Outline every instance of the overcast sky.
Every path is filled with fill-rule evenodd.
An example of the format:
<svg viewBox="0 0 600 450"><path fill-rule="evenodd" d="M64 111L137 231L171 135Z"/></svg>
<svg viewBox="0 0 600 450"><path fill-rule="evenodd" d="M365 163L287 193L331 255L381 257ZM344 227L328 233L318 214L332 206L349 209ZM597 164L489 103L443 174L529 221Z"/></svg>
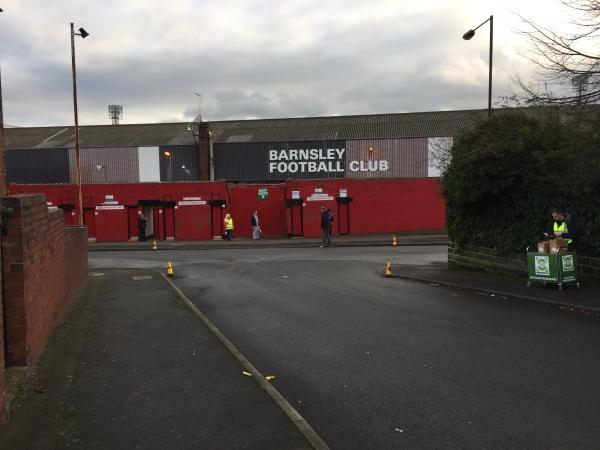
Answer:
<svg viewBox="0 0 600 450"><path fill-rule="evenodd" d="M192 120L199 108L196 93L202 94L202 119L207 120L317 116L487 108L489 25L484 25L470 42L461 39L462 34L494 14L494 101L516 90L510 79L516 73L527 76L531 69L524 57L528 44L516 31L522 26L516 12L544 25L558 27L566 20L559 0L420 0L287 0L0 0L0 61L5 124L23 126L65 125L73 122L69 22L90 32L88 39L76 38L79 117L81 124L109 124L107 105L122 104L124 111L123 123L143 123Z"/></svg>

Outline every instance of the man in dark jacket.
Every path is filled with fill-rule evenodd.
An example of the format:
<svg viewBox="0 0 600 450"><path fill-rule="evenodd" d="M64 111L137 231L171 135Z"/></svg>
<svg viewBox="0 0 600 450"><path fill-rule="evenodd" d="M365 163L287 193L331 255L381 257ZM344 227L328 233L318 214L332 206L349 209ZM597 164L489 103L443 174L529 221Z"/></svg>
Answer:
<svg viewBox="0 0 600 450"><path fill-rule="evenodd" d="M143 214L144 213L139 212L137 220L138 234L138 241L145 241L146 239L145 233L146 229L146 226L147 222Z"/></svg>
<svg viewBox="0 0 600 450"><path fill-rule="evenodd" d="M565 239L567 242L569 251L574 250L575 227L569 214L557 209L551 210L552 216L552 220L547 229L546 235L550 238L554 238L559 237Z"/></svg>
<svg viewBox="0 0 600 450"><path fill-rule="evenodd" d="M327 208L321 206L321 221L322 239L322 243L321 248L326 247L330 245L331 240L329 232L330 226L330 217Z"/></svg>

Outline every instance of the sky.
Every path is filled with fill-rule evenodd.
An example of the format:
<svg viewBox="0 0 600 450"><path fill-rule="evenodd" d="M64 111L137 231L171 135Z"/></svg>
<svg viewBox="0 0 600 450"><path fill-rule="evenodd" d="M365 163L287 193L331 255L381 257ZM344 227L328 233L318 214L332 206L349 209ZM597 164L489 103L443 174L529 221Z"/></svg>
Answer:
<svg viewBox="0 0 600 450"><path fill-rule="evenodd" d="M527 58L530 43L517 31L524 28L518 14L545 26L559 28L568 22L564 6L557 0L420 0L287 0L51 0L0 0L0 59L4 123L15 126L67 125L73 122L70 40L70 22L90 33L86 39L75 37L79 120L81 125L110 124L108 104L123 105L123 123L187 122L200 112L203 120L221 120L390 113L487 108L488 77L489 23L482 26L469 42L460 36L494 14L493 104L518 91L513 79L517 74L527 79L534 76Z"/></svg>

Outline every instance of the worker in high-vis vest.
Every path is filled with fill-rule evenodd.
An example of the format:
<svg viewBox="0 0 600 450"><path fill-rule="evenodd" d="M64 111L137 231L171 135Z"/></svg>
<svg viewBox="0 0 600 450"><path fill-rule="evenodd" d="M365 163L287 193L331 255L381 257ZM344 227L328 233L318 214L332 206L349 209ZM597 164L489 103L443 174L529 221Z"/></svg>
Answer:
<svg viewBox="0 0 600 450"><path fill-rule="evenodd" d="M227 213L224 220L225 228L225 235L227 240L231 240L233 236L233 228L234 230L233 220L230 214L228 213Z"/></svg>
<svg viewBox="0 0 600 450"><path fill-rule="evenodd" d="M569 251L574 250L574 244L575 228L569 214L555 208L552 212L552 221L549 225L547 235L551 238L559 237L564 238L567 242Z"/></svg>

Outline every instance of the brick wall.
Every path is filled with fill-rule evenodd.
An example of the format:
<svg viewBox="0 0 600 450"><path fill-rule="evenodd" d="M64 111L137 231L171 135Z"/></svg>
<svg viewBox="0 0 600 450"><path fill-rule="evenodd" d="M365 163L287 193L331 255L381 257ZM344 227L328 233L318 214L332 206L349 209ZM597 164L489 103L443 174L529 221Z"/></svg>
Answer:
<svg viewBox="0 0 600 450"><path fill-rule="evenodd" d="M504 273L509 273L527 275L527 263L525 254L502 255L495 251L495 250L483 247L464 245L459 247L456 243L450 242L448 246L448 265L487 270ZM600 279L600 258L590 257L583 255L577 255L577 269L579 274L589 277Z"/></svg>
<svg viewBox="0 0 600 450"><path fill-rule="evenodd" d="M4 349L4 340L3 317L3 306L2 291L0 288L0 426L4 425L7 421L6 400L6 389L4 371L4 364L5 360ZM0 283L1 281L1 270L0 272Z"/></svg>
<svg viewBox="0 0 600 450"><path fill-rule="evenodd" d="M85 228L75 227L65 228L63 214L61 210L48 212L45 196L41 195L24 195L2 198L3 205L13 211L2 214L5 232L2 244L2 267L4 286L4 296L6 320L7 353L6 360L8 365L34 365L53 329L63 316L70 303L85 281L87 272L87 234Z"/></svg>
<svg viewBox="0 0 600 450"><path fill-rule="evenodd" d="M234 235L240 237L252 237L252 229L250 221L250 217L254 210L258 209L260 224L263 233L262 237L280 237L286 234L284 209L285 201L285 184L269 184L259 185L255 184L253 185L236 185L231 187L230 192L231 205L229 209L234 220ZM264 199L258 199L258 193L259 188L266 188L268 193L268 198Z"/></svg>

